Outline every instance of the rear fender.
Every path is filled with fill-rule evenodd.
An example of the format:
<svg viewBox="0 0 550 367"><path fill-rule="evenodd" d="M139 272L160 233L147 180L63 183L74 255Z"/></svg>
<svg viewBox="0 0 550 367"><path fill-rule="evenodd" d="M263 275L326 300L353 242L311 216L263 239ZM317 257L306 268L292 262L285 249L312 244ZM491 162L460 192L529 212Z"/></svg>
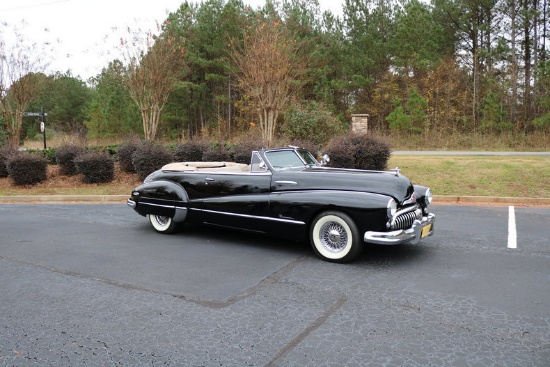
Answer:
<svg viewBox="0 0 550 367"><path fill-rule="evenodd" d="M183 222L187 216L188 206L188 196L184 188L178 184L170 181L154 181L142 184L134 189L131 196L131 200L135 203L134 210L142 215L158 215L170 217L176 222Z"/></svg>

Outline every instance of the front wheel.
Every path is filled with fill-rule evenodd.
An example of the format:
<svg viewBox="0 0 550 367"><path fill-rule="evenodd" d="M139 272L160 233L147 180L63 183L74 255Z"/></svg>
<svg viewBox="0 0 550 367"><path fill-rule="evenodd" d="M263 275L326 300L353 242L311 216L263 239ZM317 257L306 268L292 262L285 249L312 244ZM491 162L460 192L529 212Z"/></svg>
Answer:
<svg viewBox="0 0 550 367"><path fill-rule="evenodd" d="M310 237L312 246L316 254L324 260L343 263L354 260L360 253L362 248L359 233L355 224L348 215L340 212L325 212L316 217L312 224L310 231Z"/></svg>
<svg viewBox="0 0 550 367"><path fill-rule="evenodd" d="M153 227L157 232L162 233L168 234L173 233L176 229L177 224L171 217L156 215L148 215L149 220Z"/></svg>

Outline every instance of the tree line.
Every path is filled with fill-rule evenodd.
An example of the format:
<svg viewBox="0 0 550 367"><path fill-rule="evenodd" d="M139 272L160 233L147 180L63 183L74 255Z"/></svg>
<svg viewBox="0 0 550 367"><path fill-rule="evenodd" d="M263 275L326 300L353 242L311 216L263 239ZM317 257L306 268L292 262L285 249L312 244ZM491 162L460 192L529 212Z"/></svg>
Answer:
<svg viewBox="0 0 550 367"><path fill-rule="evenodd" d="M497 135L506 132L517 134L548 133L550 126L550 62L548 58L548 3L540 0L433 0L429 2L414 0L344 0L341 17L321 10L316 0L267 1L263 7L254 9L239 0L209 0L201 3L184 2L162 22L157 35L132 29L121 40L121 57L113 60L96 76L85 82L68 74L42 75L31 68L13 78L12 85L0 84L4 135L13 136L18 123L9 123L17 86L28 79L42 80L42 91L35 93L25 108L45 107L49 113L49 122L58 129L81 132L91 138L108 138L136 133L148 139L187 139L207 135L226 141L244 133L257 132L268 146L277 134L286 134L293 138L306 139L316 132L326 136L346 130L353 113L369 114L369 129L380 132L428 137L434 134L451 135L456 133ZM25 120L19 123L25 137ZM9 68L3 67L0 71L1 78ZM1 60L4 64L10 60L4 56Z"/></svg>

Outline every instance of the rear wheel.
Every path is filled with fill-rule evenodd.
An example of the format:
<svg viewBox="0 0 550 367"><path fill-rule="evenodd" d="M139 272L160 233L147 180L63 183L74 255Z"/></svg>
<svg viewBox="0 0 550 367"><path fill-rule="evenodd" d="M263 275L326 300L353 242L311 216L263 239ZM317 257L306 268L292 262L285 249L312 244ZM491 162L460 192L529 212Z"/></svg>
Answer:
<svg viewBox="0 0 550 367"><path fill-rule="evenodd" d="M349 216L340 212L324 212L315 218L310 229L310 238L313 249L318 256L325 260L335 262L349 262L356 258L362 250L359 233L356 226Z"/></svg>
<svg viewBox="0 0 550 367"><path fill-rule="evenodd" d="M155 230L158 232L167 234L172 233L176 230L177 225L171 217L156 215L148 215L150 222Z"/></svg>

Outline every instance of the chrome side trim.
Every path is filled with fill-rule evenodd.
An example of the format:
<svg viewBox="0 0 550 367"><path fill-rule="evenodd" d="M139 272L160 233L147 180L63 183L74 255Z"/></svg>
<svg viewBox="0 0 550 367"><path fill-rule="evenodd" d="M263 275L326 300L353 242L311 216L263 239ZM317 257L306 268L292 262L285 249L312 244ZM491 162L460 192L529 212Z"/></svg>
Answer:
<svg viewBox="0 0 550 367"><path fill-rule="evenodd" d="M422 228L431 225L431 229L427 236L431 236L434 232L435 214L431 213L419 220L415 220L411 228L404 230L399 230L388 232L367 231L364 235L364 242L376 244L390 245L406 243L417 244L421 239Z"/></svg>
<svg viewBox="0 0 550 367"><path fill-rule="evenodd" d="M157 207L166 208L171 208L178 209L187 210L187 208L173 205L169 205L161 204L146 202L140 202L140 205L145 205Z"/></svg>
<svg viewBox="0 0 550 367"><path fill-rule="evenodd" d="M295 181L286 181L280 180L282 181L275 181L276 184L283 185L297 185L297 182Z"/></svg>
<svg viewBox="0 0 550 367"><path fill-rule="evenodd" d="M191 210L199 210L203 212L210 213L219 214L238 217L250 219L265 220L276 222L287 223L292 224L305 225L305 222L301 221L294 220L281 218L277 218L261 216L257 216L251 215L226 212L225 212L209 210L193 209Z"/></svg>

